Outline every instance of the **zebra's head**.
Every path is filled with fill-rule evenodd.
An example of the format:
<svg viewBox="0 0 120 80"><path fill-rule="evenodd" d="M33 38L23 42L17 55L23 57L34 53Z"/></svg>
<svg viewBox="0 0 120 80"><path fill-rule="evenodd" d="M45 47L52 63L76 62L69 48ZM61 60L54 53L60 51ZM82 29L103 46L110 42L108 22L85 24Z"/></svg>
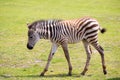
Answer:
<svg viewBox="0 0 120 80"><path fill-rule="evenodd" d="M27 48L31 50L31 48L32 50L34 46L40 38L39 39L39 35L36 29L36 25L32 24L29 25L30 24L26 24L28 25L28 38Z"/></svg>

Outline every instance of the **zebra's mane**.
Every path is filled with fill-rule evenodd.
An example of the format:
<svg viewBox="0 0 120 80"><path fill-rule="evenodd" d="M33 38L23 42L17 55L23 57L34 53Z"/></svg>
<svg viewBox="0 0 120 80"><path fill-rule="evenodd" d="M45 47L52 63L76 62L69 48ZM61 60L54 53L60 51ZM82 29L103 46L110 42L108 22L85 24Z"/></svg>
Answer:
<svg viewBox="0 0 120 80"><path fill-rule="evenodd" d="M39 23L40 24L41 23L45 24L44 23L50 24L48 23L57 23L64 20L60 19L52 19L50 20L39 20L35 21L29 25L28 26L29 29L33 28L33 26L35 26Z"/></svg>

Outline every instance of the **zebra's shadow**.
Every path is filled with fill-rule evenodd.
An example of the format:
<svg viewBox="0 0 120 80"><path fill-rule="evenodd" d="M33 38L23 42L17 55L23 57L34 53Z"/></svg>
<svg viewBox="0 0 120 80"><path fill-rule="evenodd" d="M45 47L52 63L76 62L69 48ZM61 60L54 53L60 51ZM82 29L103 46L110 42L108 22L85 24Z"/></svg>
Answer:
<svg viewBox="0 0 120 80"><path fill-rule="evenodd" d="M19 77L22 78L26 77L31 78L50 78L57 77L61 78L68 77L81 77L83 75L77 74L72 74L72 76L68 76L67 74L52 74L43 76L37 75L17 75L13 76L7 75L0 75L0 77L7 78L17 77L16 78L18 77L19 79ZM93 75L86 75L84 76L90 77Z"/></svg>
<svg viewBox="0 0 120 80"><path fill-rule="evenodd" d="M54 75L50 75L40 76L41 77L64 77L62 78L67 77L82 77L84 76L79 74L72 74L72 76L70 76L67 74L52 74ZM84 75L85 76L90 77L93 75Z"/></svg>

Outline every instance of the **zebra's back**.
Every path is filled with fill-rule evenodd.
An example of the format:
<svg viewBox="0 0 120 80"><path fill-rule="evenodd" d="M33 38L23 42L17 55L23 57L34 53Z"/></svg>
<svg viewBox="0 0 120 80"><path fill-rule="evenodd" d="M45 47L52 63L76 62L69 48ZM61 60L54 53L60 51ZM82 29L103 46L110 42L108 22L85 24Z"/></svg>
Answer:
<svg viewBox="0 0 120 80"><path fill-rule="evenodd" d="M59 34L64 38L69 41L67 42L70 43L75 43L80 41L84 39L88 39L86 40L89 41L89 42L93 40L94 39L94 41L98 39L96 39L95 38L97 38L98 30L99 30L99 26L98 22L94 19L90 18L87 17L87 18L76 19L72 20L64 20L58 23L60 24L58 24L61 28L62 29L58 31L60 31Z"/></svg>

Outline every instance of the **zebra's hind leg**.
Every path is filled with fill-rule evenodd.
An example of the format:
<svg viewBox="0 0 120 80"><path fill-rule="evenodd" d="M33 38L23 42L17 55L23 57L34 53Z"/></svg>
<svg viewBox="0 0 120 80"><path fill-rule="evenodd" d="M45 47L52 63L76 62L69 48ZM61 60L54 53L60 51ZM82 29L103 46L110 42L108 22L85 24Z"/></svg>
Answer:
<svg viewBox="0 0 120 80"><path fill-rule="evenodd" d="M53 42L52 47L50 53L48 57L48 60L46 65L43 71L40 75L40 76L44 76L44 75L48 70L49 64L50 66L50 61L51 61L54 54L59 46L60 45L58 45L54 43Z"/></svg>
<svg viewBox="0 0 120 80"><path fill-rule="evenodd" d="M87 58L86 63L84 69L81 74L81 75L85 75L86 71L87 72L89 64L91 58L91 54L92 50L91 52L91 47L90 47L88 42L85 40L83 40L84 47L87 55Z"/></svg>
<svg viewBox="0 0 120 80"><path fill-rule="evenodd" d="M104 56L104 52L103 48L99 45L97 44L99 43L92 43L92 44L96 50L100 53L102 63L103 73L106 74L107 74L105 62Z"/></svg>

